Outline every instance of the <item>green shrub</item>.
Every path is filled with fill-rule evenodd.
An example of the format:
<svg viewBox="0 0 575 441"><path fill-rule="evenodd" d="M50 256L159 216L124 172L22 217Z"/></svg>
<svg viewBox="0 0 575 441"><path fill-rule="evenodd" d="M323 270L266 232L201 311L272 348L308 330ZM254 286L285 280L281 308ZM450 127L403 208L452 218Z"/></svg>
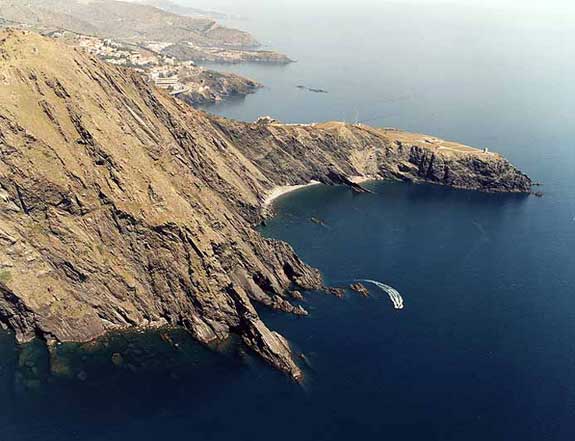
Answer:
<svg viewBox="0 0 575 441"><path fill-rule="evenodd" d="M0 270L0 282L3 283L9 283L12 278L11 273L7 270Z"/></svg>

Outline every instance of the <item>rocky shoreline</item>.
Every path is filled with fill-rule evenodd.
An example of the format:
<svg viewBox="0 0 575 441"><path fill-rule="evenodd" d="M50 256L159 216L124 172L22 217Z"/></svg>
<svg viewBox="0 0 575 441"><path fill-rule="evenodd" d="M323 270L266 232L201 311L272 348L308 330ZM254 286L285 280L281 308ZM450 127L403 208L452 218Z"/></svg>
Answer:
<svg viewBox="0 0 575 441"><path fill-rule="evenodd" d="M253 227L263 219L262 210L273 188L306 184L313 180L326 184L352 184L356 176L430 183L474 190L529 193L532 181L499 155L424 135L333 122L313 125L286 125L275 122L246 124L202 113L156 88L132 70L115 67L65 45L33 33L10 31L0 34L0 247L0 325L14 331L19 343L39 337L48 342L85 342L115 330L171 326L184 327L201 343L219 341L236 332L250 348L275 367L298 379L303 376L285 339L265 325L254 308L255 303L303 315L305 310L294 305L301 291L325 289L319 272L303 263L287 243L263 238Z"/></svg>

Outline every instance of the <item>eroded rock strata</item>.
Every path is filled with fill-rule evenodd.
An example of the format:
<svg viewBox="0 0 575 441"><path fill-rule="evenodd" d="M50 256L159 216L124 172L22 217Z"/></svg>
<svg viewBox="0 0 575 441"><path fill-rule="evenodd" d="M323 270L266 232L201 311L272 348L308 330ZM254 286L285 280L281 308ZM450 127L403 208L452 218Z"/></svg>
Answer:
<svg viewBox="0 0 575 441"><path fill-rule="evenodd" d="M20 31L0 33L0 324L14 331L20 343L39 336L49 341L87 341L113 330L169 325L186 327L201 343L224 339L233 331L268 362L297 378L301 376L285 339L265 326L253 306L253 301L302 315L306 311L291 304L292 290L322 288L321 274L303 263L288 244L264 238L252 228L262 217L262 207L266 196L274 186L306 183L314 178L327 184L346 183L357 175L435 183L478 190L528 192L532 181L500 156L426 136L336 123L304 126L238 123L202 113L154 88L133 71L115 67L49 39Z"/></svg>

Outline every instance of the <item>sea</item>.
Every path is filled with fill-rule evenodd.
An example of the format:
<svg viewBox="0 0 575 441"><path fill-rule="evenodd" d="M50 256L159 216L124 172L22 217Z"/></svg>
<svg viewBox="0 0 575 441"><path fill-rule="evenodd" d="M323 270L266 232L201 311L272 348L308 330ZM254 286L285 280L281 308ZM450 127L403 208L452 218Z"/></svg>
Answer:
<svg viewBox="0 0 575 441"><path fill-rule="evenodd" d="M357 195L342 187L313 186L284 196L275 203L276 215L260 233L289 242L306 262L320 269L328 285L345 286L362 279L371 293L367 298L348 290L344 298L309 292L303 305L311 314L303 318L260 309L264 322L290 339L306 377L301 385L268 367L234 338L211 349L198 344L183 331L117 334L88 345L60 345L51 354L38 342L17 348L12 335L0 333L0 441L292 440L567 441L575 439L575 34L575 14L559 3L537 8L529 2L377 2L373 0L341 1L190 0L187 4L229 13L224 24L251 31L267 48L282 51L298 62L285 66L249 65L215 66L259 80L266 88L204 109L210 112L250 122L265 114L286 122L342 120L425 133L499 152L541 184L542 197L462 191L428 185L382 182L367 184L374 193Z"/></svg>

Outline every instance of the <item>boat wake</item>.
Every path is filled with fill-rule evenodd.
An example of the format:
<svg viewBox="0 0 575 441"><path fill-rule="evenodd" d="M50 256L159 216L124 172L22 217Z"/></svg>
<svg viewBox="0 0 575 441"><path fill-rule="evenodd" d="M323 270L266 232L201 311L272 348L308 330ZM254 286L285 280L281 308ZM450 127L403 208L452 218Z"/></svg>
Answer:
<svg viewBox="0 0 575 441"><path fill-rule="evenodd" d="M363 282L372 284L378 287L382 290L387 293L395 308L399 310L404 308L404 302L402 297L400 293L395 289L387 285L377 281L366 279L362 280L358 280L358 282Z"/></svg>

